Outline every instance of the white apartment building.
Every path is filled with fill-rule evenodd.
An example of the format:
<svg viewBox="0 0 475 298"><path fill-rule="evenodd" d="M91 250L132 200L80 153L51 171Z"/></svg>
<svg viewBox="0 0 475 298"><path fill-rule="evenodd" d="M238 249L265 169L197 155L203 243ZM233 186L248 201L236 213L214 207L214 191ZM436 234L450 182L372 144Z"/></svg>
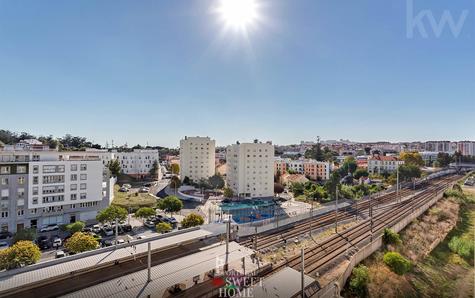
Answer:
<svg viewBox="0 0 475 298"><path fill-rule="evenodd" d="M50 224L65 224L79 220L84 221L94 221L98 211L108 206L111 202L112 194L110 185L114 183L107 174L99 157L82 152L34 151L0 151L0 230L14 232L23 228L41 228Z"/></svg>
<svg viewBox="0 0 475 298"><path fill-rule="evenodd" d="M459 151L462 155L467 156L475 156L475 142L471 141L462 141L457 143L457 151Z"/></svg>
<svg viewBox="0 0 475 298"><path fill-rule="evenodd" d="M202 179L207 179L215 174L215 141L208 137L186 137L180 141L180 176L182 180L187 177L191 180L196 182Z"/></svg>
<svg viewBox="0 0 475 298"><path fill-rule="evenodd" d="M123 173L134 177L140 179L144 178L150 175L150 170L152 169L154 162L159 163L159 155L158 150L142 149L135 149L131 152L114 152L113 150L114 156L119 161ZM161 179L161 172L159 166L159 179Z"/></svg>
<svg viewBox="0 0 475 298"><path fill-rule="evenodd" d="M371 174L375 174L390 173L395 172L400 165L404 164L404 161L398 159L397 157L393 156L388 156L374 155L368 159L368 172Z"/></svg>
<svg viewBox="0 0 475 298"><path fill-rule="evenodd" d="M272 197L274 194L274 148L272 144L268 143L238 143L227 147L226 151L227 169L226 182L228 187L232 189L235 194L240 197Z"/></svg>
<svg viewBox="0 0 475 298"><path fill-rule="evenodd" d="M109 151L106 149L99 150L97 149L86 149L87 154L88 153L97 155L101 159L104 166L108 165L110 161L117 159L121 167L122 173L129 175L135 178L141 179L149 175L154 163L155 162L159 163L159 154L158 150L148 149L135 149L130 152L119 152L116 150ZM158 171L158 179L162 179L162 172L159 166Z"/></svg>

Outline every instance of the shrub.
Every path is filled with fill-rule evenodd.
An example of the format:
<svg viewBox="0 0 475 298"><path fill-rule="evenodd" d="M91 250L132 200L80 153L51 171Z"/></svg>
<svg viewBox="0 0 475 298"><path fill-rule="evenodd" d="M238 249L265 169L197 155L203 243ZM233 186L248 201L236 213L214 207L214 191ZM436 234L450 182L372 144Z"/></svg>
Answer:
<svg viewBox="0 0 475 298"><path fill-rule="evenodd" d="M448 245L451 251L455 253L464 258L468 259L472 257L473 255L474 247L474 243L468 239L455 236L450 240L450 241Z"/></svg>
<svg viewBox="0 0 475 298"><path fill-rule="evenodd" d="M402 242L398 233L394 232L392 229L386 228L384 229L383 240L384 244L388 245L391 244L398 245L402 243Z"/></svg>
<svg viewBox="0 0 475 298"><path fill-rule="evenodd" d="M13 243L16 243L23 240L26 241L33 241L36 239L37 233L36 229L30 228L26 228L16 232L13 238Z"/></svg>
<svg viewBox="0 0 475 298"><path fill-rule="evenodd" d="M412 266L411 262L396 252L388 252L384 255L383 260L383 262L394 272L399 275L403 275L404 274L410 270Z"/></svg>
<svg viewBox="0 0 475 298"><path fill-rule="evenodd" d="M156 231L160 233L164 233L168 232L172 230L172 226L168 223L163 222L156 225Z"/></svg>
<svg viewBox="0 0 475 298"><path fill-rule="evenodd" d="M77 232L74 234L66 241L65 246L69 251L76 253L78 253L95 249L98 247L98 243L96 239L92 236L81 232Z"/></svg>
<svg viewBox="0 0 475 298"><path fill-rule="evenodd" d="M20 240L12 246L4 250L0 251L0 270L5 269L12 269L29 265L33 264L39 261L41 253L38 247L33 242L29 241Z"/></svg>
<svg viewBox="0 0 475 298"><path fill-rule="evenodd" d="M85 226L85 223L80 221L78 221L67 225L66 228L66 230L73 234L77 232L79 232L83 230Z"/></svg>
<svg viewBox="0 0 475 298"><path fill-rule="evenodd" d="M183 228L188 228L201 225L205 222L204 221L203 217L197 214L193 213L191 213L183 219L181 223Z"/></svg>
<svg viewBox="0 0 475 298"><path fill-rule="evenodd" d="M358 297L366 296L365 294L367 289L366 287L370 280L369 275L369 271L367 267L363 265L359 265L353 269L352 272L352 277L350 281L350 287L351 291L355 293Z"/></svg>

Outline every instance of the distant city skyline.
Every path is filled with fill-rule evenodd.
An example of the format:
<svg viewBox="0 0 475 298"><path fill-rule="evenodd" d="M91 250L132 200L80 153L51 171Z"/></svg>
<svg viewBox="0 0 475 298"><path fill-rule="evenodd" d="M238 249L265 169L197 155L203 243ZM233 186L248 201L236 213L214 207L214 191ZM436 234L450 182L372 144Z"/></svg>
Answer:
<svg viewBox="0 0 475 298"><path fill-rule="evenodd" d="M455 1L429 0L386 2L367 0L342 4L331 0L259 1L258 16L246 34L229 28L212 12L216 0L193 1L184 0L166 1L25 1L0 1L0 128L42 135L62 136L67 133L86 137L100 144L113 140L117 144L145 144L176 147L184 136L210 136L221 146L239 141L272 140L274 144L288 144L315 139L318 134L324 139L348 139L358 141L475 140L475 37L475 16L469 13L456 37L447 28L437 37L429 29L429 20L423 19L428 37L424 39L416 29L410 39L407 30L408 2L415 13L427 8L437 21L446 9L457 19L462 10L475 11L475 2L468 0Z"/></svg>

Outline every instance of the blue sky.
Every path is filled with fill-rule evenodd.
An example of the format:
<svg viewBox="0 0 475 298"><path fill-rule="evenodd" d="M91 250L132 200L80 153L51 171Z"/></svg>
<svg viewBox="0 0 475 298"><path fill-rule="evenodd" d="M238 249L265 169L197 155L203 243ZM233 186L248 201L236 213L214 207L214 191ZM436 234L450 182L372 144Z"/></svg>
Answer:
<svg viewBox="0 0 475 298"><path fill-rule="evenodd" d="M85 136L101 144L113 139L116 144L143 144L176 146L183 136L206 135L215 138L220 145L257 138L280 144L316 139L317 135L325 139L378 140L401 141L438 139L475 139L475 2L471 0L414 0L414 16L422 10L429 10L437 22L446 9L456 22L465 9L468 13L457 38L446 26L438 38L433 31L428 17L421 19L428 36L424 39L416 27L412 39L407 37L407 1L354 0L258 0L260 20L245 35L234 30L224 30L222 20L210 11L217 1L209 0L137 1L106 0L98 1L13 1L0 0L0 128L37 134L61 136L67 133Z"/></svg>

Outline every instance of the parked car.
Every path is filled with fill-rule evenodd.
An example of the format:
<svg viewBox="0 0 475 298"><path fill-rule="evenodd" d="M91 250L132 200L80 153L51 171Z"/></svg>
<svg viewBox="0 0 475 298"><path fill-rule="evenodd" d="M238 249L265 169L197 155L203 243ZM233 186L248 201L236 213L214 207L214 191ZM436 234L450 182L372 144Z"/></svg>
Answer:
<svg viewBox="0 0 475 298"><path fill-rule="evenodd" d="M92 230L94 233L99 234L101 231L101 227L98 225L93 225Z"/></svg>
<svg viewBox="0 0 475 298"><path fill-rule="evenodd" d="M9 247L9 244L5 241L0 241L0 250L1 250L5 249Z"/></svg>
<svg viewBox="0 0 475 298"><path fill-rule="evenodd" d="M128 192L129 190L129 188L127 188L123 186L119 188L119 192Z"/></svg>
<svg viewBox="0 0 475 298"><path fill-rule="evenodd" d="M114 233L113 229L109 227L105 227L104 229L103 227L103 232L105 236L110 236L114 235Z"/></svg>
<svg viewBox="0 0 475 298"><path fill-rule="evenodd" d="M151 190L147 187L141 187L139 190L140 193L146 193L150 191Z"/></svg>
<svg viewBox="0 0 475 298"><path fill-rule="evenodd" d="M144 225L149 228L154 228L156 225L157 224L153 221L145 221Z"/></svg>
<svg viewBox="0 0 475 298"><path fill-rule="evenodd" d="M47 237L45 236L39 236L36 241L36 243L41 250L45 250L50 248L50 244Z"/></svg>
<svg viewBox="0 0 475 298"><path fill-rule="evenodd" d="M56 250L55 257L57 258L61 258L66 256L65 252L62 250L58 250L57 252Z"/></svg>
<svg viewBox="0 0 475 298"><path fill-rule="evenodd" d="M103 239L102 244L104 247L111 246L113 245L113 240L109 239L108 240L104 240Z"/></svg>
<svg viewBox="0 0 475 298"><path fill-rule="evenodd" d="M13 237L13 234L12 233L7 231L2 231L4 232L0 232L0 240L2 240Z"/></svg>
<svg viewBox="0 0 475 298"><path fill-rule="evenodd" d="M59 230L59 226L56 224L50 224L48 225L43 227L40 231L41 232L47 232L52 231Z"/></svg>
<svg viewBox="0 0 475 298"><path fill-rule="evenodd" d="M121 224L119 227L125 232L131 232L132 230L132 226L129 224Z"/></svg>
<svg viewBox="0 0 475 298"><path fill-rule="evenodd" d="M82 232L87 233L92 232L92 227L86 227L82 229Z"/></svg>
<svg viewBox="0 0 475 298"><path fill-rule="evenodd" d="M175 219L177 218L171 217L168 218L169 222L169 223L174 224L178 224L178 221Z"/></svg>
<svg viewBox="0 0 475 298"><path fill-rule="evenodd" d="M124 244L125 242L125 240L123 239L118 239L117 242L117 244Z"/></svg>
<svg viewBox="0 0 475 298"><path fill-rule="evenodd" d="M52 246L55 247L53 248L60 247L62 245L62 241L61 238L57 237L56 236L53 240Z"/></svg>

